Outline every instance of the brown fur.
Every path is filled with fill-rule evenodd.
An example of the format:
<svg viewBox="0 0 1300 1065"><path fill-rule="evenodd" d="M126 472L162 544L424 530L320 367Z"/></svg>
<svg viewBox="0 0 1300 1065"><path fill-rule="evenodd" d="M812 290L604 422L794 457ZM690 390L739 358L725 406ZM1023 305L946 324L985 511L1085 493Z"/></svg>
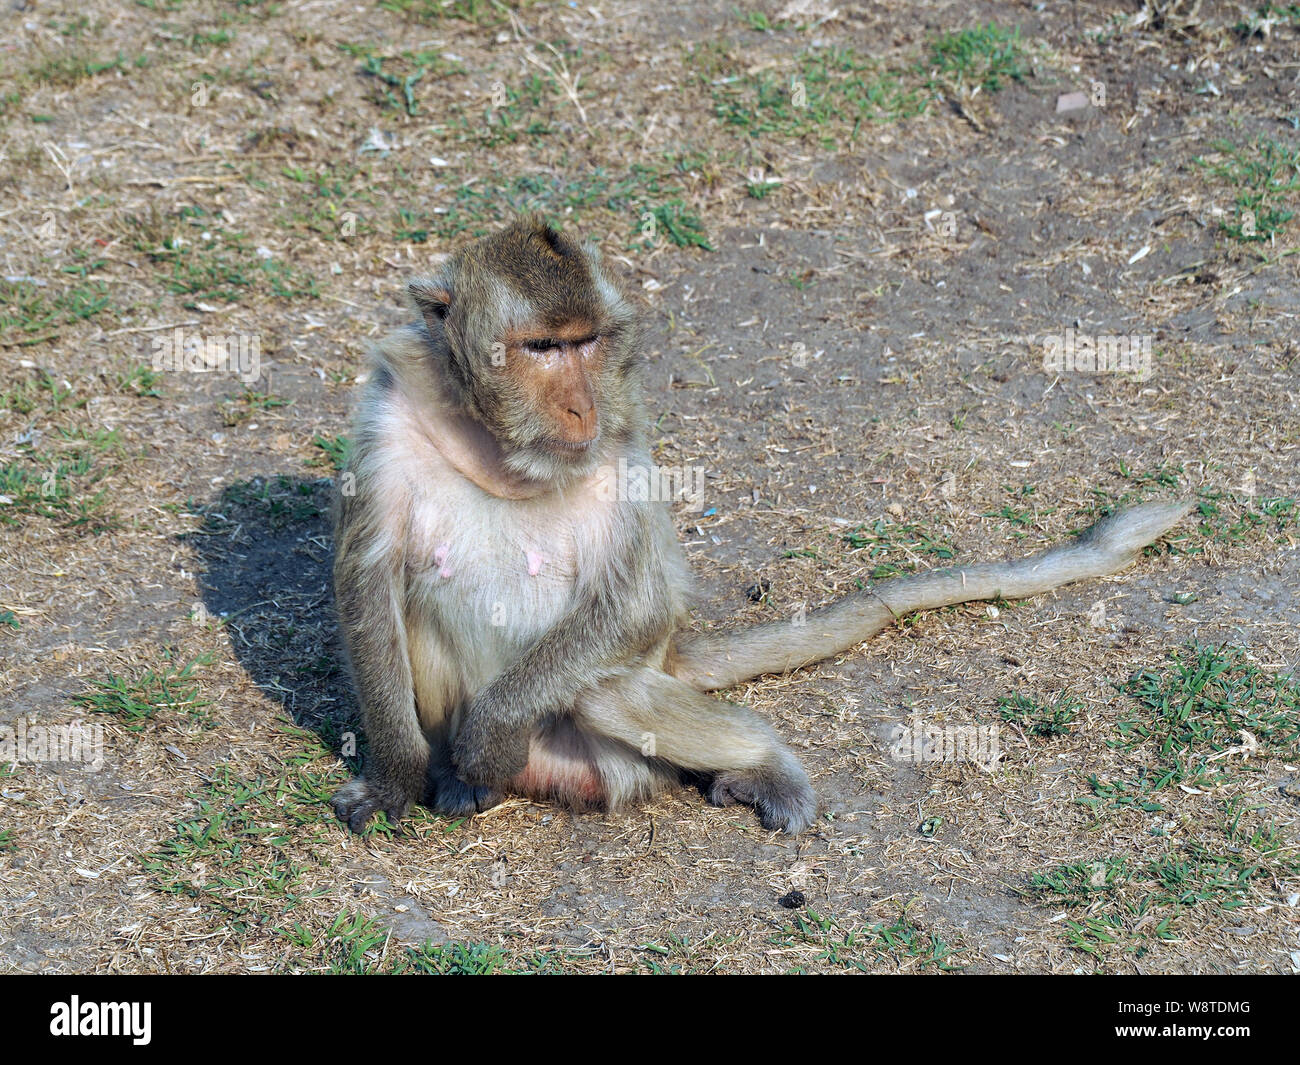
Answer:
<svg viewBox="0 0 1300 1065"><path fill-rule="evenodd" d="M613 468L650 468L641 396L638 316L596 254L533 218L457 251L439 277L412 281L411 294L424 323L399 331L377 346L347 468L356 491L341 498L337 513L335 583L339 614L369 740L365 777L347 784L333 799L340 816L357 832L381 809L394 821L416 800L448 815L472 814L512 791L589 807L639 800L686 777L703 777L711 802L752 804L766 827L796 832L811 824L817 803L804 770L768 724L746 709L702 694L759 673L797 667L853 645L902 612L975 598L1026 595L1123 566L1182 513L1178 508L1142 507L1106 522L1090 537L1031 560L909 577L810 615L806 626L768 625L745 632L680 638L688 586L685 562L664 505L620 499L608 489Z"/></svg>

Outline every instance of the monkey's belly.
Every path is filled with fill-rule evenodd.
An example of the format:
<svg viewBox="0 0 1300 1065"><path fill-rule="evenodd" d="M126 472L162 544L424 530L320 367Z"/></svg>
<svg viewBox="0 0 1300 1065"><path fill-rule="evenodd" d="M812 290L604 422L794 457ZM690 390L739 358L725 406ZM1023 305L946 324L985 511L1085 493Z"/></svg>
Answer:
<svg viewBox="0 0 1300 1065"><path fill-rule="evenodd" d="M510 572L513 559L488 558L480 562L477 578L470 572L443 577L438 569L429 569L416 574L410 587L407 614L408 633L414 645L438 644L445 653L441 658L455 674L459 689L470 694L481 689L563 617L572 593L572 579L539 573L535 578Z"/></svg>
<svg viewBox="0 0 1300 1065"><path fill-rule="evenodd" d="M558 764L548 758L531 757L525 770L509 781L506 786L506 792L537 799L557 801L580 807L605 805L607 800L606 792L594 766L574 766Z"/></svg>
<svg viewBox="0 0 1300 1065"><path fill-rule="evenodd" d="M525 520L513 520L503 501L457 500L466 489L458 485L440 505L419 508L413 519L420 529L408 579L407 627L432 630L443 643L464 690L472 693L487 683L563 618L571 603L578 576L572 517L559 507L531 506Z"/></svg>
<svg viewBox="0 0 1300 1065"><path fill-rule="evenodd" d="M606 805L609 797L598 767L597 758L584 734L570 722L563 719L552 723L531 739L528 766L507 783L506 792L533 798L558 801L579 807L596 807Z"/></svg>

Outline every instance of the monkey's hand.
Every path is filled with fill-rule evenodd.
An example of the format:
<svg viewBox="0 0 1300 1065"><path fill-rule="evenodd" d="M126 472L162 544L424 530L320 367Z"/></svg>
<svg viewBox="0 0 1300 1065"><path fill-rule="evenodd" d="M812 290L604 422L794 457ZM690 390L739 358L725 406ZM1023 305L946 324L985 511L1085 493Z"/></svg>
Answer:
<svg viewBox="0 0 1300 1065"><path fill-rule="evenodd" d="M346 823L353 832L362 833L374 814L382 810L391 824L395 825L406 814L411 802L411 797L403 787L389 782L358 779L345 784L331 800L331 805L340 819Z"/></svg>
<svg viewBox="0 0 1300 1065"><path fill-rule="evenodd" d="M465 710L452 747L452 757L458 778L469 785L497 788L524 770L528 762L530 729L511 724L489 688L477 694Z"/></svg>

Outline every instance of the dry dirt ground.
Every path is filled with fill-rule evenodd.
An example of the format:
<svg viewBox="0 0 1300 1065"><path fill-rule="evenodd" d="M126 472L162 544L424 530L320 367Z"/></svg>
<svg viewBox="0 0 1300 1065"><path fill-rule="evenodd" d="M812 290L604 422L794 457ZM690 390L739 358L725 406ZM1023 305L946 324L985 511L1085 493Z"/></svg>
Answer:
<svg viewBox="0 0 1300 1065"><path fill-rule="evenodd" d="M52 2L4 0L0 117L0 856L0 968L17 971L210 972L1300 972L1299 528L1300 290L1300 6L1235 3L684 3L389 0ZM695 624L781 618L904 571L1028 552L1061 541L1122 500L1191 496L1197 511L1125 574L1020 603L974 604L913 617L830 663L728 692L769 717L806 762L825 807L815 828L794 839L764 832L746 808L712 809L690 789L617 814L580 814L519 800L455 824L425 814L351 838L324 803L359 762L346 741L359 727L330 618L328 502L367 343L404 319L404 279L522 208L597 239L647 306L649 403L657 461L707 471L705 511L674 510L701 592ZM1043 357L1066 333L1146 338L1150 374L1056 368ZM176 332L256 342L261 377L156 367ZM907 760L890 751L907 723L998 737L996 760ZM47 728L102 725L102 763L43 746Z"/></svg>

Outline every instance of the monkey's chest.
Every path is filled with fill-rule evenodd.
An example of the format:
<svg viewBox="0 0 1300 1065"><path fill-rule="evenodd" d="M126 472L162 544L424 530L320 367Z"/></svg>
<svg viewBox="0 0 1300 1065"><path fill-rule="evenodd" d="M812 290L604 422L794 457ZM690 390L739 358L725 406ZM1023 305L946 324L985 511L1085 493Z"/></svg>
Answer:
<svg viewBox="0 0 1300 1065"><path fill-rule="evenodd" d="M492 673L505 660L518 654L561 619L572 603L580 563L578 545L598 535L578 509L529 501L485 499L481 494L458 499L459 493L428 500L416 510L408 568L408 618L414 623L433 628L463 664L481 660L483 668L472 672Z"/></svg>

